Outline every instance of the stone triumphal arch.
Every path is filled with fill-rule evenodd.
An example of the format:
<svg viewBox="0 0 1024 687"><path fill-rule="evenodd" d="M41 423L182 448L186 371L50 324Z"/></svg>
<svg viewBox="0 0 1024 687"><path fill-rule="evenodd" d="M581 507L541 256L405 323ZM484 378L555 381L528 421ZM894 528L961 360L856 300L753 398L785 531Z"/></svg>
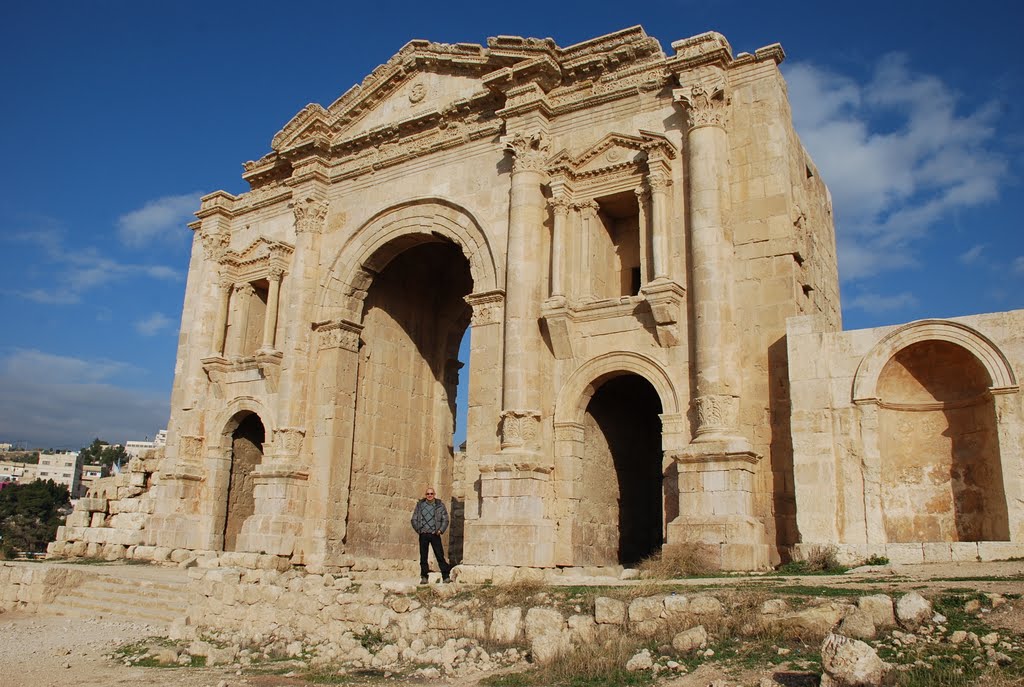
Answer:
<svg viewBox="0 0 1024 687"><path fill-rule="evenodd" d="M407 517L426 483L436 485L453 510L452 547L467 576L503 566L614 568L633 565L665 547L699 547L723 569L760 569L812 546L835 545L850 559L873 551L901 561L1019 555L1024 536L1021 399L1015 371L1024 356L1024 314L1000 313L855 332L842 332L832 211L827 189L793 128L778 44L738 54L714 31L674 42L669 53L638 26L566 47L541 39L500 36L482 45L413 41L329 106L307 105L273 137L269 153L244 164L245 194L209 193L196 215L166 449L94 489L60 532L52 553L180 560L225 555L236 565L303 566L316 570L408 564L416 555ZM456 389L469 376L465 450L453 445ZM468 330L470 357L464 368L457 351Z"/></svg>

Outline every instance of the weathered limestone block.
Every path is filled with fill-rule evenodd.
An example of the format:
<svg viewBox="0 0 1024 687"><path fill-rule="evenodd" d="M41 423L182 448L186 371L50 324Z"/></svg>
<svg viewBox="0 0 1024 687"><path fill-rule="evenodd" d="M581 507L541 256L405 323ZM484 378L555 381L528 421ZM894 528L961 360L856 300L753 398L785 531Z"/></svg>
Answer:
<svg viewBox="0 0 1024 687"><path fill-rule="evenodd" d="M550 608L534 607L527 612L525 620L525 631L527 640L532 642L536 639L548 635L561 635L566 626L565 618L559 611Z"/></svg>
<svg viewBox="0 0 1024 687"><path fill-rule="evenodd" d="M626 619L626 607L625 603L619 600L606 597L599 597L595 599L595 621L600 624L613 624L620 625L624 623Z"/></svg>
<svg viewBox="0 0 1024 687"><path fill-rule="evenodd" d="M689 653L707 647L708 635L705 628L701 625L676 634L673 638L672 645L675 650L684 653Z"/></svg>
<svg viewBox="0 0 1024 687"><path fill-rule="evenodd" d="M518 607L502 607L493 609L489 636L492 641L509 644L514 643L521 636L523 615L522 608Z"/></svg>
<svg viewBox="0 0 1024 687"><path fill-rule="evenodd" d="M724 608L720 600L712 596L699 595L691 598L689 602L689 612L698 616L705 616L716 617L721 616L724 612Z"/></svg>
<svg viewBox="0 0 1024 687"><path fill-rule="evenodd" d="M858 607L850 610L840 623L837 632L842 635L856 639L865 640L874 639L877 633L876 628L871 615L867 612Z"/></svg>
<svg viewBox="0 0 1024 687"><path fill-rule="evenodd" d="M932 616L932 604L915 590L901 596L896 603L896 617L901 625L912 630L929 621Z"/></svg>
<svg viewBox="0 0 1024 687"><path fill-rule="evenodd" d="M656 620L661 618L665 609L664 596L656 596L652 597L640 597L631 601L628 607L628 618L631 623L638 623L646 621Z"/></svg>
<svg viewBox="0 0 1024 687"><path fill-rule="evenodd" d="M888 595L882 594L865 596L858 598L857 607L867 613L870 617L875 627L879 629L887 629L896 626L896 620L892 599Z"/></svg>
<svg viewBox="0 0 1024 687"><path fill-rule="evenodd" d="M873 648L861 641L829 633L824 640L821 648L822 664L824 671L821 682L821 687L876 687L883 684L892 666L881 660Z"/></svg>

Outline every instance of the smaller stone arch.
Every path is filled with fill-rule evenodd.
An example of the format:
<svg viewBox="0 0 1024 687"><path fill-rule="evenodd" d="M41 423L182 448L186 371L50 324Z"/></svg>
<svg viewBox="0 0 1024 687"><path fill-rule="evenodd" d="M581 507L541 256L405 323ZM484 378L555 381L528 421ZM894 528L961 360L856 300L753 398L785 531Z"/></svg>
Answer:
<svg viewBox="0 0 1024 687"><path fill-rule="evenodd" d="M253 396L239 396L230 401L224 409L216 415L212 424L213 431L208 433L207 440L210 451L231 451L230 438L240 422L242 413L249 412L256 414L264 425L268 444L276 430L277 424L270 410Z"/></svg>
<svg viewBox="0 0 1024 687"><path fill-rule="evenodd" d="M554 420L556 425L582 422L589 401L602 382L612 377L624 374L635 374L647 380L653 386L661 400L663 416L676 417L679 413L679 401L677 392L671 379L659 363L639 353L625 351L603 354L581 365L570 377L559 392L555 409Z"/></svg>
<svg viewBox="0 0 1024 687"><path fill-rule="evenodd" d="M425 197L412 199L385 209L374 215L348 238L331 267L319 299L317 321L342 318L357 322L361 321L362 301L375 274L381 270L398 254L415 245L430 241L449 241L459 246L469 263L475 292L491 292L497 290L503 282L486 233L476 218L465 208L441 198Z"/></svg>
<svg viewBox="0 0 1024 687"><path fill-rule="evenodd" d="M900 351L913 344L925 341L945 341L962 347L974 356L986 369L992 381L990 391L995 394L1016 392L1019 387L1014 373L1006 357L992 341L976 330L964 324L948 320L928 319L913 322L898 328L884 336L862 360L855 374L852 391L852 401L856 404L879 403L878 380L883 368L890 359Z"/></svg>

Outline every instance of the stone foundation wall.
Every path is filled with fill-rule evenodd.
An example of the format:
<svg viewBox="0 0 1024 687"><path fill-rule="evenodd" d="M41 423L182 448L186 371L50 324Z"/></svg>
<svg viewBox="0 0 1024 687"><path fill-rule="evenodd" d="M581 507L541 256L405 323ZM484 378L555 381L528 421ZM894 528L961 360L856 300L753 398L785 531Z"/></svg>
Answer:
<svg viewBox="0 0 1024 687"><path fill-rule="evenodd" d="M52 603L63 591L80 583L83 578L81 572L42 565L36 566L16 565L9 563L0 563L0 610L11 610L17 608L33 611L37 610L40 606Z"/></svg>

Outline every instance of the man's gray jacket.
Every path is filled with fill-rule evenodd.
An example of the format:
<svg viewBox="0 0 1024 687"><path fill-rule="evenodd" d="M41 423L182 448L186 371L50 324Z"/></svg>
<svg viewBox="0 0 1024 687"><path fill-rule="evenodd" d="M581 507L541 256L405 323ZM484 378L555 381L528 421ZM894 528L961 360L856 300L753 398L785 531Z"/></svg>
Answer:
<svg viewBox="0 0 1024 687"><path fill-rule="evenodd" d="M432 503L425 498L419 500L412 514L411 525L416 532L422 534L426 533L445 532L449 525L449 516L446 508L440 500L435 498Z"/></svg>

